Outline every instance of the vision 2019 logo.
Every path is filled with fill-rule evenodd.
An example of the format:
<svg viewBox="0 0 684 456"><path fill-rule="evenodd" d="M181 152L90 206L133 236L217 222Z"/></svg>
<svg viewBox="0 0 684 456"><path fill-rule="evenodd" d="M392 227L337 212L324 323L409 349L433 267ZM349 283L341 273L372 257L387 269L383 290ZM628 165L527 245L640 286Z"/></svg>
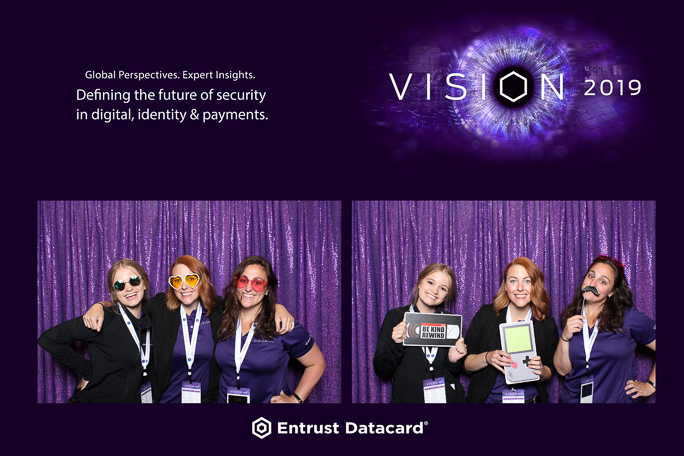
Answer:
<svg viewBox="0 0 684 456"><path fill-rule="evenodd" d="M429 55L430 63L421 63L410 56L406 68L408 73L388 72L388 81L398 101L406 103L406 110L418 115L425 103L430 103L437 112L446 104L452 123L484 139L515 144L535 143L562 128L570 117L586 112L602 116L604 122L609 113L599 111L606 105L618 105L617 99L633 99L643 91L640 79L623 73L620 65L612 65L610 69L586 65L568 43L532 27L508 27L473 41L465 49L453 50L449 64L442 63L447 52L436 51ZM607 46L597 41L592 50L594 55ZM611 101L603 101L593 106L598 98Z"/></svg>

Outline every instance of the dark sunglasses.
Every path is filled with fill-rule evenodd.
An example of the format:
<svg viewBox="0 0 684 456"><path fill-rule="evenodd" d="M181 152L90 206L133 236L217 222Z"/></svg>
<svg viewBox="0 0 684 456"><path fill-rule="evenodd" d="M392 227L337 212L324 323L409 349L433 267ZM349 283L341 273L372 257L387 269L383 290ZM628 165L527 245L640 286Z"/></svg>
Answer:
<svg viewBox="0 0 684 456"><path fill-rule="evenodd" d="M126 282L120 280L115 282L113 286L115 290L119 291L123 291L124 290L126 286ZM129 280L130 285L134 287L140 285L141 281L140 277L135 276L131 276Z"/></svg>
<svg viewBox="0 0 684 456"><path fill-rule="evenodd" d="M267 281L259 278L255 278L250 280L245 276L235 277L236 287L240 289L245 288L247 284L251 282L252 288L254 291L259 292L263 291L267 284Z"/></svg>

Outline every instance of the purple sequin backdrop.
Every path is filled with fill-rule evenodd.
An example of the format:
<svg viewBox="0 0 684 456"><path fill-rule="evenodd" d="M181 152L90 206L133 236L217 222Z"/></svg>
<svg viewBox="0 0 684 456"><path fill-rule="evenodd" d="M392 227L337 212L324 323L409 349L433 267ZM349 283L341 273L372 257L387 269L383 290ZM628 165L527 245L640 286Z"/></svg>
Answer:
<svg viewBox="0 0 684 456"><path fill-rule="evenodd" d="M372 362L379 331L385 315L389 310L407 304L410 292L421 269L432 262L443 262L453 267L457 280L456 302L446 310L463 315L465 331L477 310L484 304L489 304L500 285L502 271L509 261L522 255L531 258L544 272L552 306L550 313L560 327L560 313L570 301L592 259L602 252L621 260L638 310L655 320L655 202L581 202L570 201L548 202L471 202L373 202L353 203L352 269L353 325L352 401L362 403L390 402L391 383L382 381L374 374ZM645 382L656 357L648 348L638 347L636 362L638 379ZM551 402L557 402L561 386L559 377L555 376L547 384ZM461 382L467 390L469 377L462 373ZM648 401L656 401L653 395Z"/></svg>
<svg viewBox="0 0 684 456"><path fill-rule="evenodd" d="M340 254L341 205L339 201L273 202L139 201L73 202L38 202L38 317L37 338L46 328L83 314L93 302L108 298L106 275L111 264L122 258L133 258L148 270L151 294L167 291L168 268L178 256L189 254L201 259L209 268L217 293L222 295L234 267L247 256L257 254L270 259L279 280L278 299L313 336L326 359L327 369L308 400L313 403L340 402L341 393L340 350L341 333L340 320L341 289ZM66 402L76 386L76 375L52 360L50 356L37 346L38 360L37 403ZM294 384L302 369L291 362L290 385Z"/></svg>

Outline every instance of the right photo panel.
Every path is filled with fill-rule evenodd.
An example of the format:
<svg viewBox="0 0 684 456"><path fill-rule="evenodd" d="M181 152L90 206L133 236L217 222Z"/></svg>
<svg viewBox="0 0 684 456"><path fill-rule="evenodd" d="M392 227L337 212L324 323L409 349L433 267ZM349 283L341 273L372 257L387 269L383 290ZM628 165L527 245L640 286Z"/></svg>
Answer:
<svg viewBox="0 0 684 456"><path fill-rule="evenodd" d="M493 403L608 403L655 402L656 201L353 201L352 214L352 403L450 402Z"/></svg>

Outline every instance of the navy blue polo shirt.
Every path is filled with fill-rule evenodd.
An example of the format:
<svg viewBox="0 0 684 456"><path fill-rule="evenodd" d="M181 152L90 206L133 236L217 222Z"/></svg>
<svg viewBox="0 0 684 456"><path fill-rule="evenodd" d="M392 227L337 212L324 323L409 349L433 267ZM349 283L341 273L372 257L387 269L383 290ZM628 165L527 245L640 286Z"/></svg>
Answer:
<svg viewBox="0 0 684 456"><path fill-rule="evenodd" d="M240 388L250 388L251 403L268 403L273 396L280 395L281 389L288 395L293 394L287 384L287 366L290 358L299 358L307 354L313 347L314 341L311 335L297 322L293 330L283 335L277 335L270 341L253 337L242 363L240 373ZM236 369L234 356L235 344L235 335L227 340L219 341L216 347L216 361L222 370L219 387L218 403L227 403L227 387L237 387ZM247 335L244 335L241 342L242 346L246 343Z"/></svg>

